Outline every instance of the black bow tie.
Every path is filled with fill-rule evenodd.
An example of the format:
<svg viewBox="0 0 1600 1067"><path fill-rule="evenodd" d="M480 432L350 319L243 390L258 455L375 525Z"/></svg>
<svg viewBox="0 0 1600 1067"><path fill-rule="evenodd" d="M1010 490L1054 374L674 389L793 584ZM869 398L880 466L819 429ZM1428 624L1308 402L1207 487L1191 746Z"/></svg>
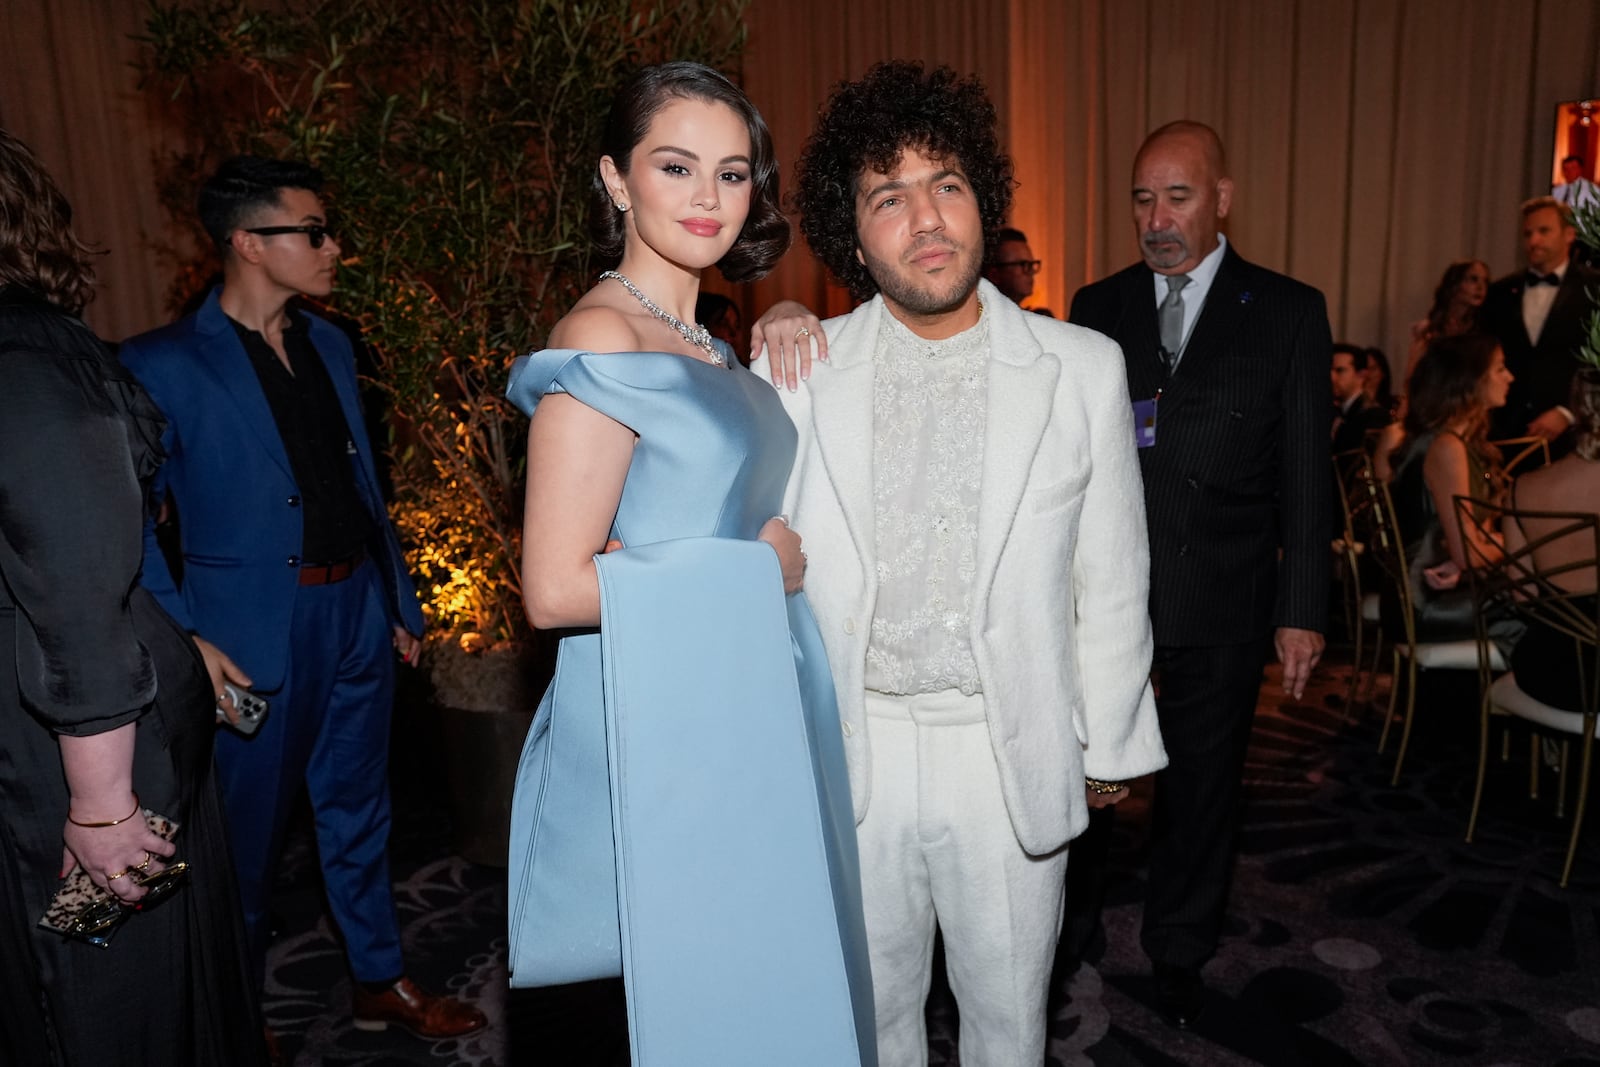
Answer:
<svg viewBox="0 0 1600 1067"><path fill-rule="evenodd" d="M1561 283L1561 277L1555 273L1541 274L1531 270L1525 273L1525 284L1531 287L1543 284L1559 287Z"/></svg>

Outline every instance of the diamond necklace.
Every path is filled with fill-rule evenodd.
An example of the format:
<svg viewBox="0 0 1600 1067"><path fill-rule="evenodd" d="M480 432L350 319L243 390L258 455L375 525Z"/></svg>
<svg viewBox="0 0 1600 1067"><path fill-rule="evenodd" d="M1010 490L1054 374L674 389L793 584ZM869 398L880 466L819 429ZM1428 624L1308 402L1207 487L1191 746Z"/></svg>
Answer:
<svg viewBox="0 0 1600 1067"><path fill-rule="evenodd" d="M673 329L689 343L705 352L711 363L718 366L725 366L726 362L722 355L713 347L710 333L703 325L686 323L657 305L627 277L614 270L607 270L600 275L600 280L615 279L655 317Z"/></svg>

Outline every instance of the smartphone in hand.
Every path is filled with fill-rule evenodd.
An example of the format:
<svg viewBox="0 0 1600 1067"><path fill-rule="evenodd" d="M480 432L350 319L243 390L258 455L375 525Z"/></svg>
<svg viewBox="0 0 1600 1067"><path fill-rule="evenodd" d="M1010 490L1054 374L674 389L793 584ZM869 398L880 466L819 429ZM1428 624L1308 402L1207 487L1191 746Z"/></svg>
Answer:
<svg viewBox="0 0 1600 1067"><path fill-rule="evenodd" d="M245 736L251 736L258 730L270 707L266 699L252 692L242 689L228 682L223 686L225 694L231 699L236 712L236 719L228 715L220 703L217 708L217 722L228 727Z"/></svg>

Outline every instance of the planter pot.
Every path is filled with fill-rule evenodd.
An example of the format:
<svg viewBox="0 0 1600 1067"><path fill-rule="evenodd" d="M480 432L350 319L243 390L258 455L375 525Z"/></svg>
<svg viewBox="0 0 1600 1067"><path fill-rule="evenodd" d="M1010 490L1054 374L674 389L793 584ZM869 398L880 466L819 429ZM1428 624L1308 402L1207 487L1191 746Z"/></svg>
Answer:
<svg viewBox="0 0 1600 1067"><path fill-rule="evenodd" d="M503 868L507 864L512 794L519 755L533 718L533 710L475 710L442 706L438 708L445 759L448 793L456 852L472 863Z"/></svg>
<svg viewBox="0 0 1600 1067"><path fill-rule="evenodd" d="M430 647L428 657L435 694L447 791L457 853L473 863L503 868L507 863L512 795L519 758L539 698L551 674L553 645L505 645L470 653L451 643Z"/></svg>

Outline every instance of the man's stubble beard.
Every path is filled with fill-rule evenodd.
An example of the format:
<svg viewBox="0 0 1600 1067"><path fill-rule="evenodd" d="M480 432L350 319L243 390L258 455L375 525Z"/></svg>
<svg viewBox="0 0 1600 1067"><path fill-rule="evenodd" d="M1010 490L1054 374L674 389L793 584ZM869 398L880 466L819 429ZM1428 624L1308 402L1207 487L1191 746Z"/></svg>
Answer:
<svg viewBox="0 0 1600 1067"><path fill-rule="evenodd" d="M863 251L864 266L884 297L906 311L919 316L933 316L956 310L965 302L976 287L982 271L981 259L974 258L969 263L958 259L949 270L964 271L956 277L959 283L955 290L947 296L940 296L930 289L918 286L894 268Z"/></svg>

